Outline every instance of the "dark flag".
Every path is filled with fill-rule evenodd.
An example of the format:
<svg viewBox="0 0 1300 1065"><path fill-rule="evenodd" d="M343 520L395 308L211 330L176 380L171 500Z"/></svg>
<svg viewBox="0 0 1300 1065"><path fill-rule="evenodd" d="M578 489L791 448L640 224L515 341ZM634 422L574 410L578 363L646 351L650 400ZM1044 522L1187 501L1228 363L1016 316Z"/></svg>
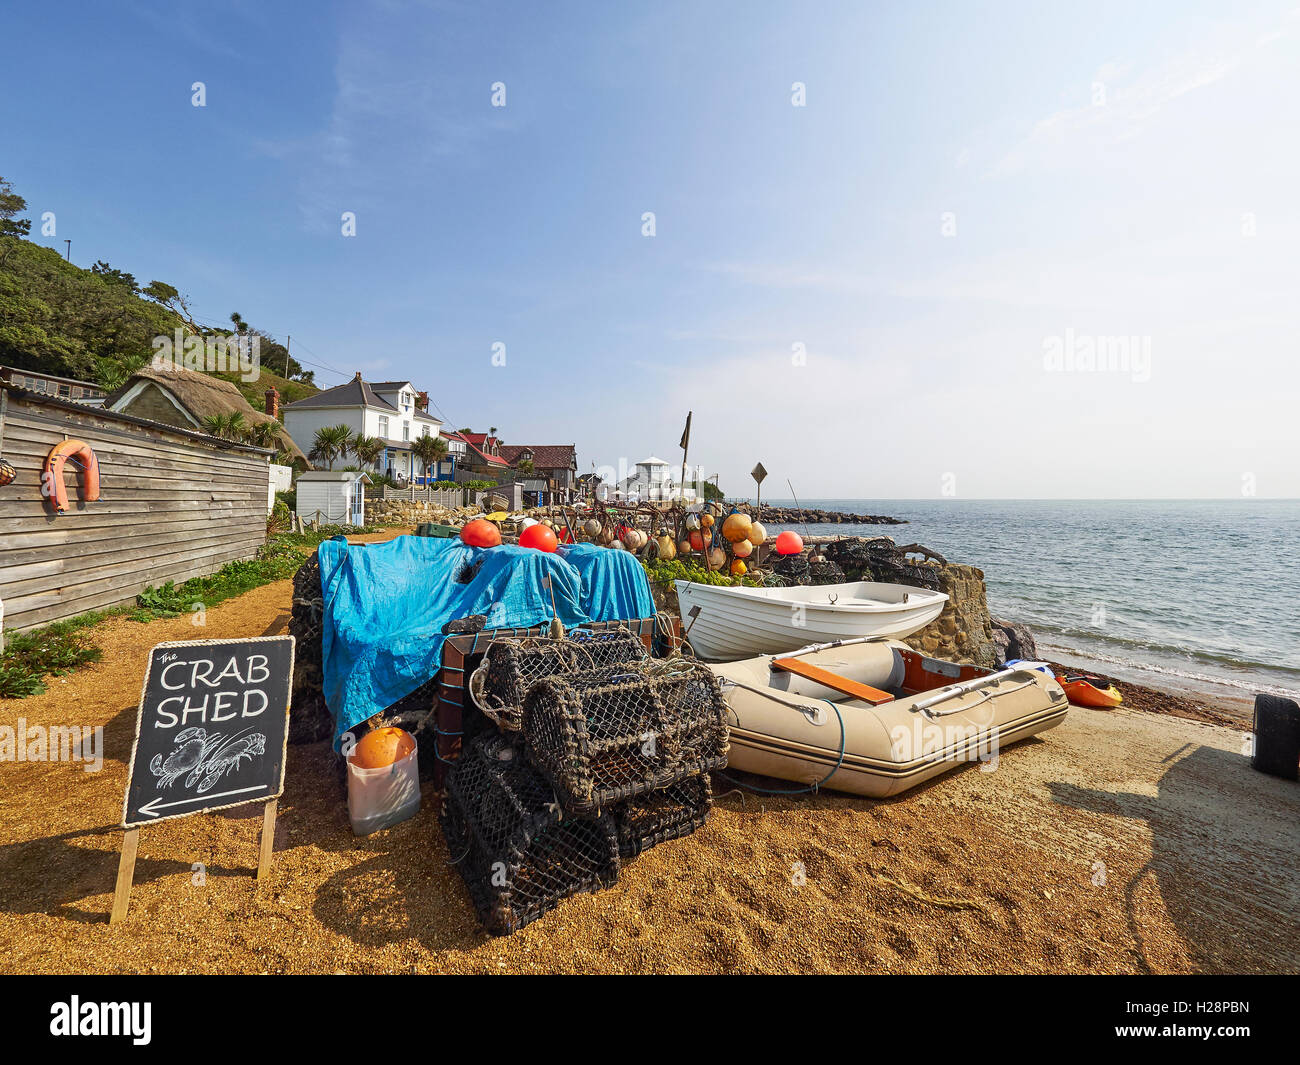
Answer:
<svg viewBox="0 0 1300 1065"><path fill-rule="evenodd" d="M688 449L691 426L692 412L688 412L688 416L686 421L685 428L679 446L685 451Z"/></svg>

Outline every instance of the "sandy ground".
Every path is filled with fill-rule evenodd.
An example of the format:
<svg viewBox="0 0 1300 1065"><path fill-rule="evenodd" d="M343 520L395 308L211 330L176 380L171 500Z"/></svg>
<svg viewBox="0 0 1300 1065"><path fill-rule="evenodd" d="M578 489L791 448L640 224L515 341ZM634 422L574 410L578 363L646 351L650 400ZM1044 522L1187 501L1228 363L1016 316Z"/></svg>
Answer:
<svg viewBox="0 0 1300 1065"><path fill-rule="evenodd" d="M507 940L481 933L436 823L437 793L427 784L419 817L366 839L353 838L325 743L291 748L270 882L254 890L260 805L153 825L142 831L130 917L114 929L106 924L122 835L118 820L147 648L163 640L196 637L188 618L141 624L118 618L95 630L105 659L24 701L0 701L0 722L104 725L107 759L97 775L66 763L0 763L0 972L33 972L1232 972L1300 972L1300 785L1254 773L1244 752L1246 734L1233 728L1138 710L1074 711L1058 729L1004 751L993 772L968 765L896 800L880 802L837 796L760 798L714 783L719 799L705 829L628 862L615 888L574 900ZM210 609L204 637L249 636L286 631L291 588L286 580Z"/></svg>

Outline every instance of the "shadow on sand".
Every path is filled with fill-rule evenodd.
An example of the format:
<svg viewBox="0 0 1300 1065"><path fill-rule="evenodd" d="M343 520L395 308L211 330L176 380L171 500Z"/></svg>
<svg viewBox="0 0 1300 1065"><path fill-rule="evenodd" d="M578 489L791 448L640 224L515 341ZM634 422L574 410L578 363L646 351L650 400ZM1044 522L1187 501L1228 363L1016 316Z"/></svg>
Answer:
<svg viewBox="0 0 1300 1065"><path fill-rule="evenodd" d="M1151 857L1124 887L1129 929L1138 943L1137 959L1146 971L1152 971L1134 896L1145 878L1152 878L1198 970L1240 972L1295 970L1300 963L1300 881L1295 871L1300 845L1300 786L1255 772L1245 755L1190 744L1169 756L1155 796L1088 789L1061 782L1050 784L1052 799L1063 806L1144 822L1151 835Z"/></svg>

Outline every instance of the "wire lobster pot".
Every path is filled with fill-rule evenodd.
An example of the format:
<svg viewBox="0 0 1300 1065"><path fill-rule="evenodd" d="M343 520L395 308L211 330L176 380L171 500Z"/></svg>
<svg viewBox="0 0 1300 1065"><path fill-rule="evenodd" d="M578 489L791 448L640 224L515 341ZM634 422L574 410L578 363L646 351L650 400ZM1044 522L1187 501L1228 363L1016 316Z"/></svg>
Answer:
<svg viewBox="0 0 1300 1065"><path fill-rule="evenodd" d="M705 665L684 659L653 660L541 679L532 686L525 701L523 722L528 756L551 784L566 812L585 815L725 765L728 747L725 703L717 677Z"/></svg>
<svg viewBox="0 0 1300 1065"><path fill-rule="evenodd" d="M712 791L708 773L702 773L683 781L633 798L615 808L613 815L617 832L620 858L626 861L661 843L691 835L705 824L712 805Z"/></svg>
<svg viewBox="0 0 1300 1065"><path fill-rule="evenodd" d="M466 745L461 757L450 770L439 824L483 926L494 935L508 935L543 916L566 898L614 884L620 872L619 845L613 818L565 818L550 785L528 762L518 744L503 734L484 734Z"/></svg>
<svg viewBox="0 0 1300 1065"><path fill-rule="evenodd" d="M540 636L501 640L490 646L481 666L470 677L470 694L477 708L500 729L517 732L522 729L523 703L533 684L546 677L611 666L621 663L645 660L648 654L641 638L626 629L599 631L576 629L561 639Z"/></svg>

